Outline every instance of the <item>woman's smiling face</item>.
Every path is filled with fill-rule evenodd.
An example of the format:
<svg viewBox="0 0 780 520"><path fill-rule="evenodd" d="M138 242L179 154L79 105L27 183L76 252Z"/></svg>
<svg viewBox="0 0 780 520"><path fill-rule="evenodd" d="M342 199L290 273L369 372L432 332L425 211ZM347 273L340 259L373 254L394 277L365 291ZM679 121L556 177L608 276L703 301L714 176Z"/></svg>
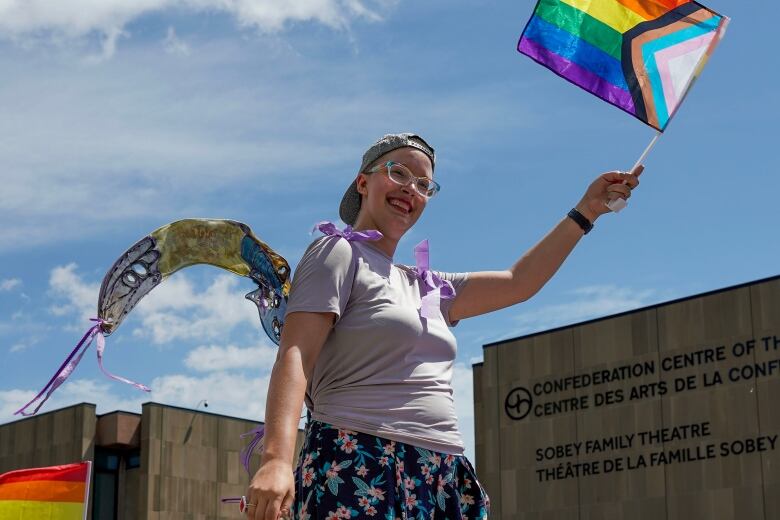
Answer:
<svg viewBox="0 0 780 520"><path fill-rule="evenodd" d="M378 229L388 238L397 242L401 237L419 218L428 201L412 185L402 186L392 180L388 177L386 169L380 168L377 172L370 174L360 173L357 182L357 189L362 199L361 208L355 225L356 229ZM433 170L431 162L425 153L411 147L404 147L389 152L378 159L373 165L383 165L389 161L400 163L407 167L414 176L432 178Z"/></svg>

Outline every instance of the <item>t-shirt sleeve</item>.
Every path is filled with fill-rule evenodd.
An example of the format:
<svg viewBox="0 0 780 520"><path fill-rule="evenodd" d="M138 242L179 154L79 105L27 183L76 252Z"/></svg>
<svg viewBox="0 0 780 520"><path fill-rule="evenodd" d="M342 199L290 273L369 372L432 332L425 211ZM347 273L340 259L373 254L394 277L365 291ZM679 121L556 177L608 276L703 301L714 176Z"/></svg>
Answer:
<svg viewBox="0 0 780 520"><path fill-rule="evenodd" d="M447 280L451 282L455 290L456 296L455 298L447 299L442 298L440 301L440 305L441 313L446 323L450 327L454 327L458 324L459 320L451 321L449 317L449 312L450 308L459 294L461 290L467 284L469 273L446 273L436 271L436 274L443 280Z"/></svg>
<svg viewBox="0 0 780 520"><path fill-rule="evenodd" d="M334 236L325 236L317 239L309 246L295 270L288 300L287 313L303 311L310 312L331 312L336 314L336 322L342 316L350 296L356 267L352 247L347 240Z"/></svg>

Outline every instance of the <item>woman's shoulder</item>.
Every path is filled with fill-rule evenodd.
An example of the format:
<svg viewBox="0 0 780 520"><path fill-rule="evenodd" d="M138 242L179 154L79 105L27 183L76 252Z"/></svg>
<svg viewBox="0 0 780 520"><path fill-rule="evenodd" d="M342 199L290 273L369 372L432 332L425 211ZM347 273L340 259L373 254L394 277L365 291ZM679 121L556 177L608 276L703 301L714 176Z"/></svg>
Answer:
<svg viewBox="0 0 780 520"><path fill-rule="evenodd" d="M301 260L300 264L329 264L331 265L343 263L349 264L353 261L354 252L352 247L348 241L341 237L324 235L316 238L309 245Z"/></svg>
<svg viewBox="0 0 780 520"><path fill-rule="evenodd" d="M310 251L319 251L323 250L347 252L352 250L350 243L342 237L335 235L322 235L314 238L307 248L307 253Z"/></svg>

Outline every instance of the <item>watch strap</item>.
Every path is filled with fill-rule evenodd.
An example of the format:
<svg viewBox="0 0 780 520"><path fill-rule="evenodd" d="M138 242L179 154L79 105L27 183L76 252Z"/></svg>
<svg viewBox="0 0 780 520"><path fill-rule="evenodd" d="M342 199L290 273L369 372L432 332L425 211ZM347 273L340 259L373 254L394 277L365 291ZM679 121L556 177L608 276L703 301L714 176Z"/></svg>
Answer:
<svg viewBox="0 0 780 520"><path fill-rule="evenodd" d="M577 223L586 235L593 228L593 224L585 217L575 208L572 208L567 215L570 218L576 223Z"/></svg>

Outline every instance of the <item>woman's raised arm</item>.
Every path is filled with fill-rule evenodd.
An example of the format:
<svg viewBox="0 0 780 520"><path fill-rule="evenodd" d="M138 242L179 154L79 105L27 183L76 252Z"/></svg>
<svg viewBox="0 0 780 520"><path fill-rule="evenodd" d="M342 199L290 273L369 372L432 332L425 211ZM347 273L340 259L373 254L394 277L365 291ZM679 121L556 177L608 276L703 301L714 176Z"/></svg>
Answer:
<svg viewBox="0 0 780 520"><path fill-rule="evenodd" d="M539 291L556 272L584 234L583 229L571 218L565 217L539 242L522 256L510 269L502 271L484 271L470 273L468 282L461 290L450 308L449 319L453 321L483 314L510 306L527 300ZM644 168L640 165L634 173L610 172L600 175L588 188L584 196L575 208L592 223L601 215L610 211L606 206L607 201L618 196L626 199L631 196L631 190L639 184L638 177Z"/></svg>

